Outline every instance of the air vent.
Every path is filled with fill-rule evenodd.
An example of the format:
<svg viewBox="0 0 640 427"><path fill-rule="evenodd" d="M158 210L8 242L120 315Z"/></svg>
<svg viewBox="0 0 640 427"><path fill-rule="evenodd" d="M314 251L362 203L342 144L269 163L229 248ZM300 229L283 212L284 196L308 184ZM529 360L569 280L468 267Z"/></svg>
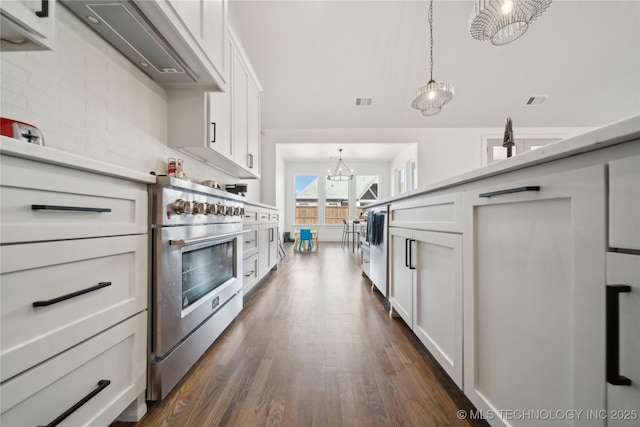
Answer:
<svg viewBox="0 0 640 427"><path fill-rule="evenodd" d="M548 96L549 95L536 95L538 96L533 96L528 99L526 103L526 106L538 106L542 104L547 100Z"/></svg>
<svg viewBox="0 0 640 427"><path fill-rule="evenodd" d="M368 107L372 106L373 98L371 97L357 97L355 100L355 106L358 107Z"/></svg>

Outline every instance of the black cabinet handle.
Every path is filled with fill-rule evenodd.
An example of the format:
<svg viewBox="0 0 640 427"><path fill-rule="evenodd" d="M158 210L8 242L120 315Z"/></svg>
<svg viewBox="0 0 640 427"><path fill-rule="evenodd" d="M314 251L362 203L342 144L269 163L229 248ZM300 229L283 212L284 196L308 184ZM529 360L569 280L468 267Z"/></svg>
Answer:
<svg viewBox="0 0 640 427"><path fill-rule="evenodd" d="M63 301L85 294L92 292L97 290L111 285L111 282L101 282L96 285L85 289L64 295L53 299L41 301L36 301L32 303L33 307L42 307L52 305L57 303Z"/></svg>
<svg viewBox="0 0 640 427"><path fill-rule="evenodd" d="M255 271L253 270L252 269L249 273L245 274L245 277L249 277L253 275L254 275Z"/></svg>
<svg viewBox="0 0 640 427"><path fill-rule="evenodd" d="M102 208L80 207L68 206L46 205L31 205L31 210L51 210L62 211L85 212L91 212L96 213L111 212L111 208Z"/></svg>
<svg viewBox="0 0 640 427"><path fill-rule="evenodd" d="M253 154L248 154L248 164L249 168L253 168L254 166L253 158Z"/></svg>
<svg viewBox="0 0 640 427"><path fill-rule="evenodd" d="M39 17L42 18L50 16L49 15L49 0L42 0L41 3L41 10L34 13Z"/></svg>
<svg viewBox="0 0 640 427"><path fill-rule="evenodd" d="M523 192L530 191L540 191L540 186L527 186L523 187L519 187L510 189L494 191L494 192L483 193L479 194L479 197L484 197L489 198L495 196L513 193Z"/></svg>
<svg viewBox="0 0 640 427"><path fill-rule="evenodd" d="M255 239L251 239L251 240L244 241L245 244L249 244L250 243L255 242Z"/></svg>
<svg viewBox="0 0 640 427"><path fill-rule="evenodd" d="M216 124L215 122L211 122L212 128L212 135L211 143L215 143L216 141Z"/></svg>
<svg viewBox="0 0 640 427"><path fill-rule="evenodd" d="M613 385L618 385L631 386L631 380L619 374L619 343L620 339L619 332L619 294L631 292L631 287L627 285L606 285L606 374L607 382Z"/></svg>
<svg viewBox="0 0 640 427"><path fill-rule="evenodd" d="M54 427L61 423L65 419L81 407L91 399L103 390L110 385L111 381L107 380L100 380L98 383L98 387L88 394L83 398L55 419L45 426L37 426L40 427Z"/></svg>
<svg viewBox="0 0 640 427"><path fill-rule="evenodd" d="M405 239L405 266L408 267L409 267L409 259L408 261L409 253L409 249L408 247L409 239Z"/></svg>
<svg viewBox="0 0 640 427"><path fill-rule="evenodd" d="M417 269L412 265L413 254L412 253L412 243L416 241L415 239L409 239L409 266L408 264L409 269L413 270Z"/></svg>

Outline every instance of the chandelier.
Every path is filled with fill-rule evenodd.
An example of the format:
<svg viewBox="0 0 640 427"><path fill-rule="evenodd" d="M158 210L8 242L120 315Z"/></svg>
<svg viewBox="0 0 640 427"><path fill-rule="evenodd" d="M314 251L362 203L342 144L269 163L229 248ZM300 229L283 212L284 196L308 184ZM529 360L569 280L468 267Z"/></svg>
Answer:
<svg viewBox="0 0 640 427"><path fill-rule="evenodd" d="M436 82L433 77L433 0L431 0L428 13L428 18L430 33L430 79L428 83L418 89L415 97L411 103L411 107L421 111L424 116L431 116L439 113L443 106L452 100L454 93L454 89L451 84L443 82Z"/></svg>
<svg viewBox="0 0 640 427"><path fill-rule="evenodd" d="M353 179L353 172L344 162L341 157L342 149L341 147L339 150L339 157L338 162L336 166L333 171L329 170L328 169L327 180L334 181L347 181ZM343 168L347 173L349 174L343 174Z"/></svg>
<svg viewBox="0 0 640 427"><path fill-rule="evenodd" d="M471 36L480 41L490 40L493 45L504 45L514 41L520 37L527 31L529 24L539 17L550 5L552 0L477 0L474 6L469 19L469 27Z"/></svg>

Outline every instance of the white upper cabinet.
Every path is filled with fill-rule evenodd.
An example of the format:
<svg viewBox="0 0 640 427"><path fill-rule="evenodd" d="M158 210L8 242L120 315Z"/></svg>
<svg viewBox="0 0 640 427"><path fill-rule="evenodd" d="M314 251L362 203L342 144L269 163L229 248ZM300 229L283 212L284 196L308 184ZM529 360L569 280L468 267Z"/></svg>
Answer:
<svg viewBox="0 0 640 427"><path fill-rule="evenodd" d="M260 151L261 143L260 90L254 80L248 81L247 100L247 142L248 146L247 161L247 165L256 175L260 176Z"/></svg>
<svg viewBox="0 0 640 427"><path fill-rule="evenodd" d="M226 36L228 23L227 16L227 0L168 0L171 6L182 21L192 38L204 54L206 65L213 72L214 78L223 92L227 90L229 75L225 73L227 56L226 54L227 44Z"/></svg>
<svg viewBox="0 0 640 427"><path fill-rule="evenodd" d="M168 127L169 145L191 154L226 173L239 178L260 178L260 137L261 133L260 112L260 88L247 57L234 34L229 30L229 37L225 39L225 73L231 77L227 92L202 92L196 89L176 89L168 91ZM194 14L184 11L185 19L195 19Z"/></svg>
<svg viewBox="0 0 640 427"><path fill-rule="evenodd" d="M55 14L56 4L55 0L3 0L0 4L0 33L2 40L0 47L0 51L53 50L55 38Z"/></svg>

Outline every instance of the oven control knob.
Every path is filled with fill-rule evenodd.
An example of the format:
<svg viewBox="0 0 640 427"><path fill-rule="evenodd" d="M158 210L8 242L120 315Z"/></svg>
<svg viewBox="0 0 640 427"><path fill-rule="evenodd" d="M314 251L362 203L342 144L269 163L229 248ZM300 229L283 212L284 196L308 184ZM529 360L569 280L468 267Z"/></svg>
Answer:
<svg viewBox="0 0 640 427"><path fill-rule="evenodd" d="M191 212L192 210L192 204L191 202L180 199L179 199L174 202L173 202L172 206L176 214L182 214L186 212Z"/></svg>
<svg viewBox="0 0 640 427"><path fill-rule="evenodd" d="M241 207L240 209L239 207L239 214L240 216L244 216L245 214L245 208Z"/></svg>
<svg viewBox="0 0 640 427"><path fill-rule="evenodd" d="M199 202L194 202L193 205L193 209L192 211L193 215L202 214L206 214L205 205L205 203Z"/></svg>
<svg viewBox="0 0 640 427"><path fill-rule="evenodd" d="M216 215L225 215L226 211L226 207L220 203L216 205Z"/></svg>
<svg viewBox="0 0 640 427"><path fill-rule="evenodd" d="M224 206L223 209L223 214L226 216L228 216L232 214L232 207L228 206Z"/></svg>
<svg viewBox="0 0 640 427"><path fill-rule="evenodd" d="M206 204L205 214L209 214L214 215L216 214L216 205L214 204Z"/></svg>
<svg viewBox="0 0 640 427"><path fill-rule="evenodd" d="M239 208L235 207L230 207L230 215L234 216L237 215L237 209Z"/></svg>

